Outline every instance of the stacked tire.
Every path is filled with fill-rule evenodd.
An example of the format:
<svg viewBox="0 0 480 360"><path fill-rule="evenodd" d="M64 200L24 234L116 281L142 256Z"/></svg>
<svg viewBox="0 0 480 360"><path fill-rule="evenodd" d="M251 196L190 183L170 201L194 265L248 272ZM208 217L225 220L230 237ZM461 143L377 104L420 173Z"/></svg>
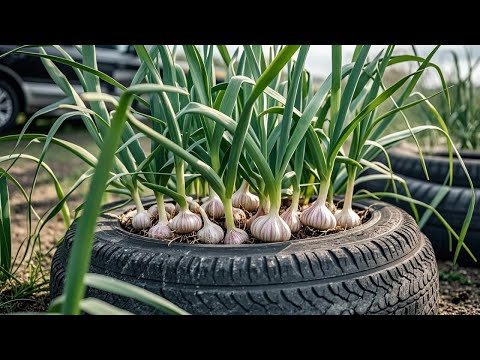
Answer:
<svg viewBox="0 0 480 360"><path fill-rule="evenodd" d="M392 149L389 154L393 172L405 179L408 185L412 198L430 204L441 189L449 172L449 161L447 153L440 153L435 156L424 156L425 163L429 174L429 181L425 177L420 158L417 153L403 149ZM468 180L459 161L454 158L453 175L453 185L436 207L437 211L442 215L453 229L459 234L465 219L472 196ZM473 217L464 242L478 259L480 257L480 152L465 152L461 155L474 185L476 202ZM452 260L457 241L453 238L451 248L447 230L438 218L432 214L427 223L423 226L422 230L432 242L437 259ZM390 182L383 179L360 184L361 187L371 192L394 191ZM459 264L480 266L468 255L466 251L462 250L459 257ZM402 208L412 214L411 206L406 202L396 200L392 198L385 198L384 200ZM425 207L417 206L420 216L425 212ZM406 195L401 186L397 186L397 191L401 194ZM386 164L385 157L377 159Z"/></svg>

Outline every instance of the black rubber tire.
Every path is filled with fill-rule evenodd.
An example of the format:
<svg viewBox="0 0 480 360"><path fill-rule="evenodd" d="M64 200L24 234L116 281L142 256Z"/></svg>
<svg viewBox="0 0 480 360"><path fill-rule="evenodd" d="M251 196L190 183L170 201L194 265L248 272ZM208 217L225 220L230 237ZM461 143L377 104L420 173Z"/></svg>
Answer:
<svg viewBox="0 0 480 360"><path fill-rule="evenodd" d="M393 171L397 174L408 176L415 179L426 180L419 155L415 152L399 148L396 148L388 151ZM439 156L424 156L425 163L428 171L430 182L439 184L443 184L449 171L449 165L448 152ZM462 158L472 180L475 188L480 188L480 152L472 151L465 151L461 153ZM458 159L454 155L453 164L453 185L461 187L470 187L469 182ZM378 159L386 164L385 158L382 154Z"/></svg>
<svg viewBox="0 0 480 360"><path fill-rule="evenodd" d="M193 314L437 314L439 287L436 261L430 242L419 230L412 217L400 209L384 203L372 204L372 219L355 229L315 239L290 241L281 243L236 246L171 244L130 234L120 229L118 221L114 216L102 216L96 231L90 271L114 277L140 286L160 295ZM66 263L75 231L74 223L53 259L50 286L52 299L62 294ZM137 314L153 314L157 312L149 306L133 300L89 288L87 294Z"/></svg>
<svg viewBox="0 0 480 360"><path fill-rule="evenodd" d="M4 132L12 127L16 122L17 117L19 113L19 96L14 89L9 83L4 80L0 79L0 89L1 89L8 93L12 101L12 113L9 119L4 124L0 124L0 134L4 133Z"/></svg>
<svg viewBox="0 0 480 360"><path fill-rule="evenodd" d="M438 212L442 215L453 229L459 234L466 216L469 204L471 200L471 192L470 188L460 187L453 186L436 208ZM448 232L438 218L432 214L428 221L422 229L425 234L431 240L437 258L443 260L453 260L454 254L449 247ZM438 192L441 186L432 182L420 180L401 175L407 182L412 198L430 204ZM480 258L480 189L475 189L475 195L476 201L475 208L470 226L465 239L465 243L477 258ZM361 187L371 192L382 192L386 190L387 181L379 180L361 184ZM466 252L462 249L459 256L459 263L463 265L478 266ZM383 200L398 206L412 214L410 205L406 202L393 199L384 198ZM418 211L420 216L425 212L425 207L417 206ZM405 195L402 186L397 186L397 191L401 194ZM452 239L453 252L457 243L455 239ZM393 192L391 185L387 189L387 191Z"/></svg>

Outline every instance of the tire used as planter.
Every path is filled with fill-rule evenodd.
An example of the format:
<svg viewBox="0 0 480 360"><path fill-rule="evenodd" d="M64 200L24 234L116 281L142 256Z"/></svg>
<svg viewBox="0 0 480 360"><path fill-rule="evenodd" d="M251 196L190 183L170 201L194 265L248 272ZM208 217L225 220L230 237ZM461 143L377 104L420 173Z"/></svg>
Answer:
<svg viewBox="0 0 480 360"><path fill-rule="evenodd" d="M418 154L412 151L401 149L393 149L388 151L393 172L405 179L411 193L412 198L430 204L441 188L449 171L448 153L440 153L436 156L424 156L430 180L426 180ZM439 204L436 209L446 220L453 229L459 234L466 216L471 198L471 190L466 176L459 161L454 157L454 176L453 185ZM480 152L465 152L461 155L474 184L476 201L473 217L466 237L465 242L476 257L480 257ZM444 260L453 260L456 240L452 239L453 251L450 251L448 233L438 218L432 214L422 230L431 241L437 258ZM388 180L376 180L359 184L360 187L372 192L394 191L392 186L387 187ZM460 264L480 266L462 249L458 260ZM411 207L407 202L397 201L392 198L382 199L397 206L412 214ZM425 207L417 206L420 217L425 211ZM406 195L402 187L397 185L397 190L401 195ZM386 164L385 156L381 155L378 160Z"/></svg>
<svg viewBox="0 0 480 360"><path fill-rule="evenodd" d="M130 282L160 295L193 314L436 314L438 304L438 276L435 257L430 242L420 231L412 217L400 209L385 203L371 204L371 219L356 228L317 238L266 244L240 245L193 245L155 240L129 233L122 229L117 218L113 214L101 216L96 229L90 271ZM50 286L52 299L62 294L66 263L76 229L75 223L69 230L53 259ZM155 309L137 301L90 288L86 294L137 314L155 314ZM118 210L117 215L125 211L125 207Z"/></svg>

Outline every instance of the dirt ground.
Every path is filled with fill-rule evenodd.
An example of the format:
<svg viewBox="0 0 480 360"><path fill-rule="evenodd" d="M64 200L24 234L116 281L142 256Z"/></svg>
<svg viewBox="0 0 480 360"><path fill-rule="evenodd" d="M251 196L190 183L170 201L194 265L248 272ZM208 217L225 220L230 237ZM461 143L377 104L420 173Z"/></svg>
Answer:
<svg viewBox="0 0 480 360"><path fill-rule="evenodd" d="M49 222L41 232L41 251L43 255L40 266L31 266L19 269L17 277L25 281L26 285L16 284L12 287L0 285L0 313L6 313L16 311L46 311L48 304L48 276L51 259L55 250L55 245L62 237L66 229L62 217L58 214L54 220ZM440 286L441 295L440 302L440 314L447 315L480 315L480 268L470 268L454 266L449 262L439 262ZM87 166L78 159L73 159L66 151L59 149L49 153L46 159L47 163L60 180L65 191L69 189L80 174L87 170ZM13 253L17 251L20 245L27 235L27 208L25 199L18 190L10 186L10 191ZM56 195L55 190L47 173L41 169L32 197L34 208L41 217L55 203ZM25 188L29 193L32 178L36 167L35 163L25 160L21 160L11 169L11 173ZM62 132L59 137L76 143L96 154L95 146L90 143L87 135L82 130ZM71 212L80 204L87 189L86 184L75 192L68 203ZM9 154L13 148L12 144L0 143L0 157ZM41 281L41 291L31 291L28 283ZM38 156L41 150L41 145L35 145L28 153ZM1 167L6 168L8 164L2 163Z"/></svg>

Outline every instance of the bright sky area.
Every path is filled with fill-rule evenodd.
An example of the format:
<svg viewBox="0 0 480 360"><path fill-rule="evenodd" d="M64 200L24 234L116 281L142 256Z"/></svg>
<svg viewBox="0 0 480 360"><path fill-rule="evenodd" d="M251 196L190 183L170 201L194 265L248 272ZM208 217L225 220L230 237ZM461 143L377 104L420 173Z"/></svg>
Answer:
<svg viewBox="0 0 480 360"><path fill-rule="evenodd" d="M468 67L465 56L465 46L471 53L473 58L480 57L480 46L476 45L443 45L433 57L432 61L442 66L442 71L447 75L451 73L455 67L451 53L452 50L458 53L460 60L460 68L463 75ZM306 65L307 69L312 72L313 76L324 78L331 72L331 45L312 45L310 49ZM344 62L346 63L350 60L356 45L343 45ZM436 45L414 45L421 56L426 56ZM396 45L396 51L413 54L411 45ZM388 45L372 45L372 49L370 50L370 54L376 54ZM480 84L480 73L477 69L475 73L475 82ZM238 45L229 45L228 48L232 54ZM430 77L433 85L437 85L434 75Z"/></svg>

